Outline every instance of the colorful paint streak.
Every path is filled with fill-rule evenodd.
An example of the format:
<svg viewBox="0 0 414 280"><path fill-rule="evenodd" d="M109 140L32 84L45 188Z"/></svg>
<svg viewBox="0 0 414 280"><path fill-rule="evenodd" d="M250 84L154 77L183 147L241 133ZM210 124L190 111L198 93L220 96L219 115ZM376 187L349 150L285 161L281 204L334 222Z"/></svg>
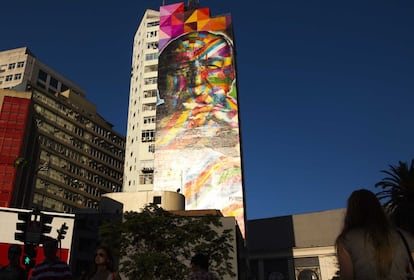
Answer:
<svg viewBox="0 0 414 280"><path fill-rule="evenodd" d="M243 235L245 217L242 178L235 63L230 16L211 18L208 8L186 11L183 3L164 6L160 8L160 29L158 83L159 96L157 110L157 129L156 136L154 190L175 190L180 189L186 198L186 209L218 209L226 216L235 216Z"/></svg>

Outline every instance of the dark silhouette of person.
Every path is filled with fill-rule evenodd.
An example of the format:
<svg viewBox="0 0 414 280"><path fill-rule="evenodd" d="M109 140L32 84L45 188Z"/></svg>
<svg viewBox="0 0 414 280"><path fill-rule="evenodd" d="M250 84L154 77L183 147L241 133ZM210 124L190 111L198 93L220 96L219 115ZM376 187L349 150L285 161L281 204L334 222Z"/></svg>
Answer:
<svg viewBox="0 0 414 280"><path fill-rule="evenodd" d="M72 280L72 274L68 265L57 257L58 241L55 239L51 239L43 244L43 249L45 258L43 262L35 266L32 272L31 280L47 280L51 279L58 280Z"/></svg>
<svg viewBox="0 0 414 280"><path fill-rule="evenodd" d="M359 279L369 280L370 279L387 279L400 280L409 279L410 274L414 275L410 263L410 256L398 231L389 221L383 208L375 194L368 190L364 189L353 191L348 200L343 230L338 237L336 243L338 260L340 272L340 278L344 280ZM414 257L414 239L406 232L399 231L404 235L408 242L409 250Z"/></svg>
<svg viewBox="0 0 414 280"><path fill-rule="evenodd" d="M22 250L20 246L15 244L13 244L9 246L8 253L8 258L9 262L8 265L0 269L0 279L3 280L27 280L27 275L26 271L22 268L20 264L20 260L22 252Z"/></svg>

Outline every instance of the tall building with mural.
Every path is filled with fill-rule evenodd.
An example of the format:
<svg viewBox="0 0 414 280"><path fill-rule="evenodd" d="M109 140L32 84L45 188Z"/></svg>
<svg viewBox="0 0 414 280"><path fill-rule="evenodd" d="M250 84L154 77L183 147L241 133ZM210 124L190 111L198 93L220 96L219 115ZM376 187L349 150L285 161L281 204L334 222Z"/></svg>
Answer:
<svg viewBox="0 0 414 280"><path fill-rule="evenodd" d="M184 193L187 210L200 209L218 209L226 216L235 216L243 233L245 217L240 141L235 51L233 37L232 20L229 14L212 17L209 8L200 8L191 1L189 5L178 3L161 6L159 11L147 10L134 38L134 43L128 123L124 183L124 191L159 190Z"/></svg>

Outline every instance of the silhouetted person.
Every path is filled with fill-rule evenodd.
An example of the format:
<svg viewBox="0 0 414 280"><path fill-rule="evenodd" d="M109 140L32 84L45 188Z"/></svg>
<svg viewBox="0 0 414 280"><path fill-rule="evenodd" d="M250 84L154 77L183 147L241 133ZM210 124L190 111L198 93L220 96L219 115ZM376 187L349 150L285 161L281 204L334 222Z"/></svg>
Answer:
<svg viewBox="0 0 414 280"><path fill-rule="evenodd" d="M208 271L209 267L209 259L206 255L199 253L192 257L191 262L192 273L188 276L187 280L218 280L217 276L214 274Z"/></svg>
<svg viewBox="0 0 414 280"><path fill-rule="evenodd" d="M58 247L58 241L55 239L51 239L43 244L43 248L45 259L43 262L35 266L32 272L31 280L72 280L72 274L67 264L59 259L56 254Z"/></svg>
<svg viewBox="0 0 414 280"><path fill-rule="evenodd" d="M381 279L388 280L406 280L411 273L414 276L410 263L409 254L404 244L403 240L396 229L390 225L388 218L376 196L369 190L362 189L353 192L349 198L348 201L343 230L338 237L336 242L337 248L338 260L340 271L340 279L345 280L377 280ZM408 247L414 257L414 239L406 232L401 231L408 242Z"/></svg>
<svg viewBox="0 0 414 280"><path fill-rule="evenodd" d="M9 246L8 252L8 256L9 264L6 266L0 269L0 279L3 280L27 280L27 274L25 270L20 266L20 259L22 252L21 246L17 245L14 244Z"/></svg>

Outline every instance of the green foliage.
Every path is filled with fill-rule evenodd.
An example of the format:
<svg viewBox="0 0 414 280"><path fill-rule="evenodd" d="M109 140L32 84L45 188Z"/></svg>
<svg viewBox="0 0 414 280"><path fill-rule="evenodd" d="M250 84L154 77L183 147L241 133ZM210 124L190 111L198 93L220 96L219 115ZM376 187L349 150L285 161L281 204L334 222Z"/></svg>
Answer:
<svg viewBox="0 0 414 280"><path fill-rule="evenodd" d="M189 259L197 252L202 252L209 255L211 264L209 269L219 275L227 275L234 276L231 254L234 250L232 246L233 239L232 230L223 230L219 216L190 217L173 215L154 204L150 204L144 208L142 212L126 212L122 222L113 222L104 224L100 230L100 237L103 242L119 250L120 260L120 271L129 279L184 279L189 272Z"/></svg>
<svg viewBox="0 0 414 280"><path fill-rule="evenodd" d="M400 161L397 166L389 165L390 170L382 170L381 172L388 175L374 186L382 188L382 191L378 192L377 196L380 200L384 200L385 202L384 206L391 218L397 225L406 229L414 233L414 160L412 159L410 167L407 163Z"/></svg>

